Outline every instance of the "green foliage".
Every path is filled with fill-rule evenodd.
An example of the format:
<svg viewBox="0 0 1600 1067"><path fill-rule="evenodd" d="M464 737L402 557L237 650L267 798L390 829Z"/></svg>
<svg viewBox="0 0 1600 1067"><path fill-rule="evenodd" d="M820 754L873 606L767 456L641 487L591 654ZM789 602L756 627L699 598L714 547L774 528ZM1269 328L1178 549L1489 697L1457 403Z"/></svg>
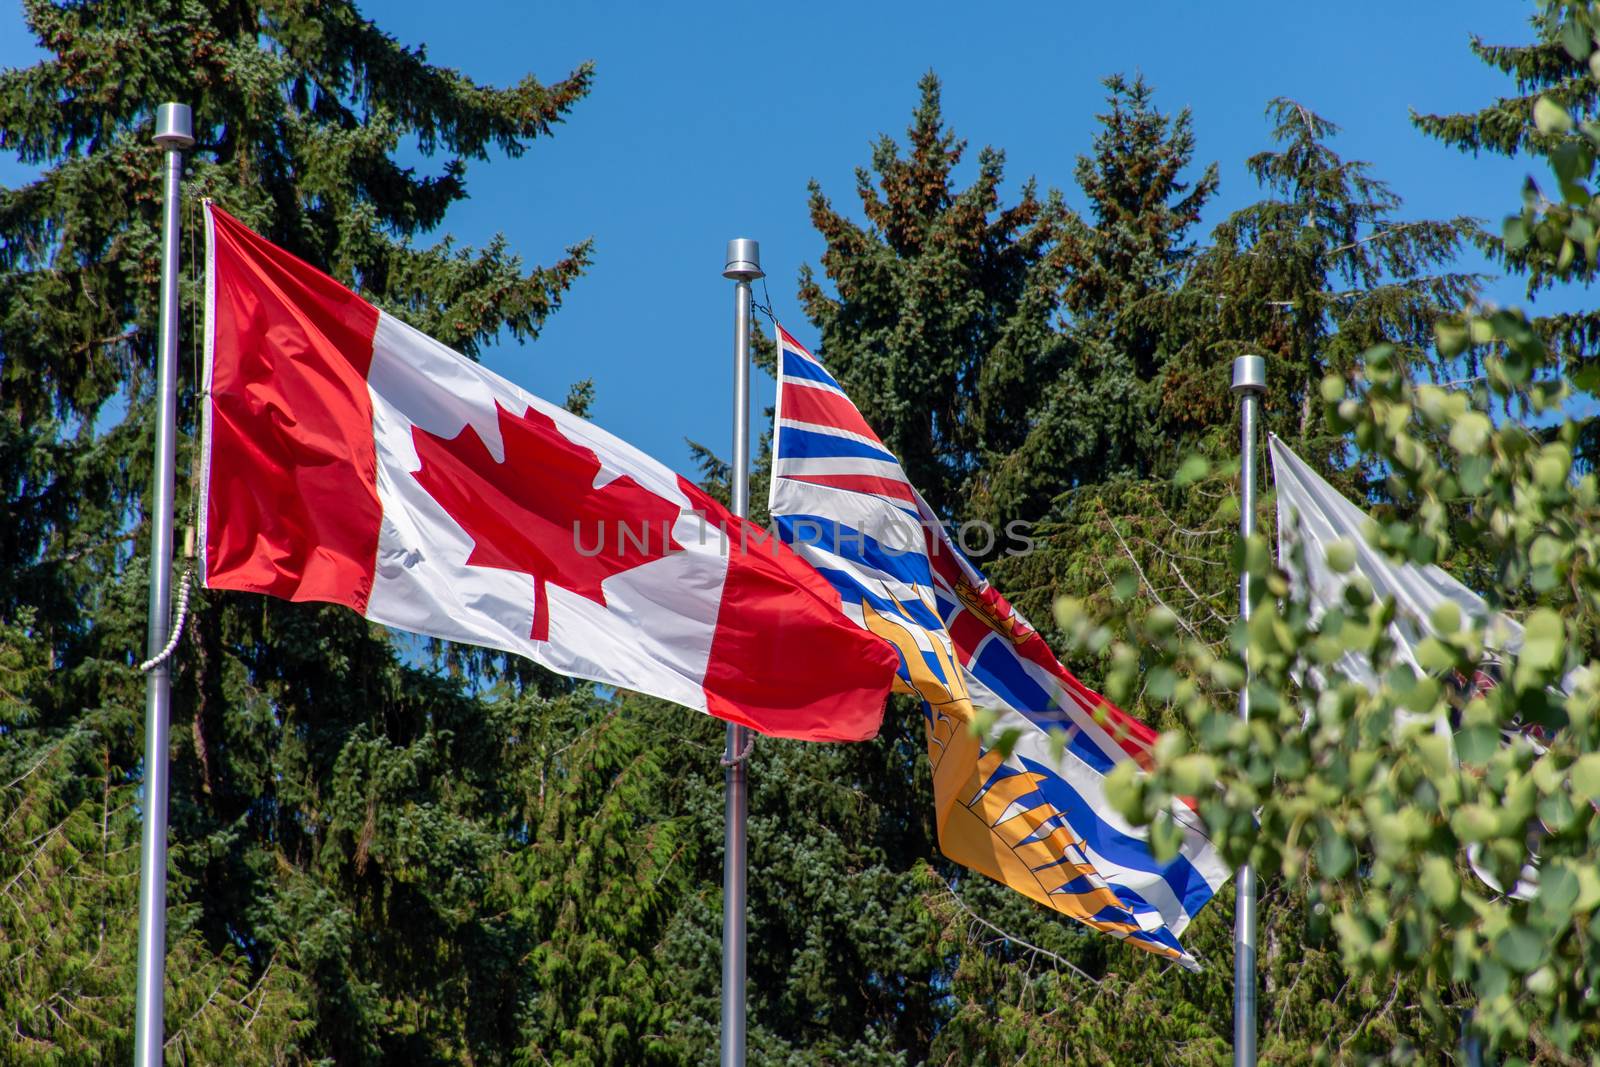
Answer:
<svg viewBox="0 0 1600 1067"><path fill-rule="evenodd" d="M33 67L0 73L0 146L42 171L34 181L0 192L0 461L8 519L0 536L0 620L9 680L0 732L0 848L8 966L0 976L8 1061L78 1063L124 1059L131 1044L144 679L132 669L144 647L147 516L159 243L161 150L149 142L149 101L175 99L193 105L197 140L185 177L186 233L194 235L205 195L401 317L470 353L501 332L531 338L587 261L587 245L576 245L551 268L527 268L498 241L479 251L418 243L466 193L466 161L522 152L588 91L588 67L559 82L493 89L428 63L343 4L29 3L24 15L47 56ZM167 1033L173 1062L437 1062L494 1058L515 1042L525 989L525 934L509 922L500 877L513 822L502 788L522 754L504 739L546 714L560 722L569 686L511 665L516 698L491 703L345 610L197 593L174 676ZM187 515L197 383L185 372L180 386L180 509ZM410 139L442 164L431 176L398 165L393 156ZM180 365L188 371L199 342L185 314ZM201 285L193 272L183 280L183 307L198 307Z"/></svg>
<svg viewBox="0 0 1600 1067"><path fill-rule="evenodd" d="M1066 319L1061 342L1068 353L1028 417L1029 431L1020 446L992 460L972 505L994 520L1038 516L1064 488L1100 483L1119 475L1147 475L1171 460L1170 421L1163 413L1168 365L1177 347L1161 313L1165 300L1181 285L1194 260L1195 247L1186 237L1217 187L1216 165L1209 165L1192 184L1182 178L1193 159L1194 141L1187 109L1170 118L1155 110L1152 88L1141 79L1106 78L1109 110L1101 115L1093 156L1079 156L1076 181L1089 204L1090 217L1067 215L1057 256L1059 313Z"/></svg>
<svg viewBox="0 0 1600 1067"><path fill-rule="evenodd" d="M1583 139L1574 135L1574 125L1600 118L1600 96L1595 89L1595 47L1583 28L1584 3L1538 3L1531 21L1538 39L1523 45L1490 45L1475 37L1471 48L1484 62L1514 79L1516 92L1474 113L1414 116L1417 128L1449 145L1474 154L1487 151L1512 157L1520 152L1547 159L1557 192L1589 171ZM1595 251L1580 229L1567 247L1562 224L1534 229L1528 225L1550 199L1532 175L1524 188L1524 208L1519 222L1509 218L1503 231L1479 234L1479 246L1511 272L1527 275L1529 295L1568 278L1591 282L1596 268ZM1585 312L1559 322L1568 342L1584 339L1584 350L1592 352L1599 320Z"/></svg>
<svg viewBox="0 0 1600 1067"><path fill-rule="evenodd" d="M1455 272L1434 273L1458 253L1462 237L1475 232L1469 220L1398 220L1399 199L1363 162L1343 159L1329 144L1339 127L1297 102L1279 98L1268 106L1275 146L1247 161L1266 198L1231 215L1216 230L1213 247L1200 257L1173 310L1198 326L1178 358L1168 393L1175 430L1187 439L1229 420L1233 403L1227 391L1226 360L1242 354L1268 355L1273 382L1263 404L1264 426L1331 458L1341 446L1335 441L1313 439L1317 389L1325 374L1351 375L1363 349L1387 342L1414 365L1429 357L1434 320L1472 294L1475 278Z"/></svg>
<svg viewBox="0 0 1600 1067"><path fill-rule="evenodd" d="M1390 339L1420 361L1430 348L1432 324L1470 288L1470 278L1430 272L1454 253L1463 224L1396 222L1397 200L1360 165L1340 159L1327 145L1333 127L1300 107L1274 105L1278 148L1253 162L1269 198L1224 220L1209 247L1197 248L1184 237L1215 182L1209 169L1187 183L1194 148L1186 114L1165 118L1144 83L1113 79L1102 132L1077 172L1093 218L1062 210L1037 263L1057 270L1043 320L1055 338L1037 343L1051 362L1044 388L1023 415L1030 433L1003 455L992 449L951 500L950 518L1037 516L1035 552L989 561L990 577L1038 621L1049 623L1051 600L1061 590L1087 596L1096 611L1153 599L1164 605L1165 632L1225 652L1237 595L1231 551L1239 509L1231 485L1227 364L1237 352L1266 351L1293 371L1289 390L1278 389L1265 421L1291 434L1303 424L1307 373L1312 396L1329 368L1351 368L1372 337ZM1212 966L1198 977L1176 973L1092 933L1066 928L1023 898L935 858L924 868L924 908L938 926L944 966L939 1030L924 1054L932 1062L1218 1062L1231 1046L1230 906L1226 892L1184 935ZM1263 931L1263 1049L1284 1062L1438 1046L1405 1010L1419 983L1370 980L1346 970L1327 922L1313 913L1304 881L1279 882ZM896 251L910 277L945 269L943 246L895 246L887 229L864 231L822 219L830 243L824 260L838 297L811 301L825 359L851 395L882 404L882 382L919 375L927 350L883 348L869 368L829 348L840 323L918 321L928 313L908 286L867 287L853 270ZM1182 725L1166 707L1188 684L1101 629L1073 663L1089 681L1103 671L1112 698L1167 725ZM915 146L956 143L939 122L926 89L910 138L931 173L920 188L947 181L947 162ZM960 377L951 404L981 407L986 372ZM921 758L911 750L887 780L908 791ZM898 153L879 148L880 184L891 190ZM961 454L935 423L925 427L946 454ZM972 356L1004 371L1005 362L978 349ZM1183 445L1207 452L1180 467ZM1188 777L1203 778L1208 768L1191 759Z"/></svg>
<svg viewBox="0 0 1600 1067"><path fill-rule="evenodd" d="M1111 77L1099 133L1074 172L1086 212L1030 183L1002 202L1003 155L985 148L967 186L953 178L966 146L943 124L937 79L926 77L904 143L883 137L858 177L859 222L812 188L809 207L827 249L799 286L827 362L945 517L1035 520L1036 551L984 564L1094 685L1169 732L1155 776L1113 780L1116 803L1144 820L1172 793L1194 794L1228 855L1256 863L1268 881L1261 936L1262 1050L1273 1062L1442 1061L1457 1055L1463 1014L1504 1053L1555 1062L1593 1053L1600 745L1595 735L1594 430L1576 415L1597 389L1584 316L1545 321L1469 305L1474 279L1448 271L1462 238L1481 240L1538 287L1594 270L1594 14L1560 3L1541 16L1537 45L1478 52L1518 78L1521 96L1480 113L1418 123L1462 148L1530 152L1552 165L1554 196L1535 185L1496 237L1458 220L1413 220L1365 164L1338 156L1331 122L1288 100L1269 106L1271 146L1248 162L1263 196L1197 239L1216 170L1200 167L1188 113L1162 114L1143 80ZM471 354L502 330L531 339L588 260L581 243L551 267L526 267L498 241L479 251L421 242L466 192L466 164L545 137L589 87L587 67L556 83L486 89L400 45L345 4L29 3L27 17L50 58L0 77L0 145L44 173L0 198L0 706L0 1007L12 1029L0 1060L68 1064L126 1058L132 1015L144 614L159 170L142 109L154 98L194 103L199 137L184 189L191 206L206 195L411 323ZM341 609L205 594L175 663L168 1029L174 1063L708 1063L717 1049L723 816L720 723L625 693L611 699L484 651L398 640ZM1230 888L1183 935L1209 969L1191 976L1070 923L938 856L921 717L897 699L878 740L851 746L759 740L751 763L750 1046L754 1064L1223 1062L1230 1046ZM1498 690L1463 706L1447 740L1425 728L1452 711L1436 677L1386 669L1380 690L1299 688L1296 672L1359 648L1392 667L1379 622L1395 609L1357 593L1320 620L1292 601L1263 541L1237 546L1229 359L1264 352L1274 375L1262 417L1348 492L1381 508L1376 543L1400 557L1442 561L1506 609L1526 611L1528 642ZM1440 617L1423 657L1434 674L1474 663L1484 639L1465 619ZM1528 902L1498 896L1469 872L1467 846L1501 885L1516 880L1531 824L1541 826L1539 892ZM1256 721L1240 725L1232 707L1250 649ZM393 162L412 137L440 167L422 176ZM1512 721L1544 726L1549 750L1498 738ZM695 446L708 490L727 494L727 464ZM185 483L196 395L186 379L180 405ZM1237 567L1251 572L1252 625L1236 624ZM1464 366L1485 379L1467 391L1431 384ZM582 415L593 389L579 382L566 403Z"/></svg>
<svg viewBox="0 0 1600 1067"><path fill-rule="evenodd" d="M523 1012L517 1058L525 1063L672 1063L681 1054L668 1032L678 998L671 971L653 958L685 899L702 890L694 879L710 840L683 801L700 783L673 764L671 747L653 743L654 731L672 728L696 755L705 756L712 724L695 722L694 738L682 738L683 710L653 702L635 701L580 710L560 728L552 729L548 714L516 743L526 772L518 776L515 793L527 831L505 869L509 884L516 887L509 919L532 946L520 966L526 970L530 997Z"/></svg>
<svg viewBox="0 0 1600 1067"><path fill-rule="evenodd" d="M0 920L6 934L0 949L6 980L0 984L0 1013L8 1022L6 1062L64 1064L130 1057L137 941L139 842L139 784L127 772L109 735L134 732L134 715L120 709L96 709L68 727L42 736L29 726L45 675L46 650L33 634L34 615L24 610L15 623L0 623L0 735L15 743L0 745ZM197 908L186 904L194 889L180 873L168 892L180 904L169 912L168 989L170 1046L179 1057L209 1059L228 1049L229 1063L271 1064L307 1030L310 1008L305 980L289 963L272 956L258 969L233 945L211 946L199 928ZM178 849L180 872L193 853Z"/></svg>
<svg viewBox="0 0 1600 1067"><path fill-rule="evenodd" d="M1413 356L1388 343L1366 349L1349 372L1330 375L1318 389L1326 431L1352 440L1386 475L1381 487L1393 505L1366 536L1391 558L1421 563L1448 559L1500 611L1524 612L1525 644L1504 659L1500 685L1463 696L1449 676L1471 673L1498 642L1488 621L1437 611L1417 671L1396 652L1386 625L1406 609L1356 579L1341 602L1318 617L1291 587L1260 538L1240 547L1253 613L1220 650L1162 624L1160 613L1116 605L1101 618L1066 605L1060 622L1085 649L1109 648L1108 690L1127 690L1154 668L1182 677L1169 701L1193 742L1164 739L1157 773L1117 781L1121 806L1146 822L1175 794L1193 792L1218 843L1230 857L1304 888L1310 912L1330 927L1345 970L1367 982L1394 983L1419 1009L1414 1022L1425 1049L1452 1050L1465 1024L1509 1062L1590 1062L1599 1054L1600 814L1592 803L1600 757L1600 677L1595 674L1599 494L1592 469L1575 462L1591 430L1595 381L1584 371L1584 339L1518 312L1471 305L1436 326L1439 356L1481 368L1481 383L1466 389L1435 386L1416 375ZM1594 49L1600 14L1588 4L1546 4L1537 48L1481 51L1530 85L1560 88L1459 122L1426 121L1425 127L1462 142L1479 135L1488 147L1520 147L1551 168L1560 199L1529 198L1507 224L1508 234L1553 228L1560 238L1509 262L1539 285L1590 279L1593 261L1580 249L1600 131L1582 117L1596 93L1595 74L1576 63ZM1368 657L1383 681L1373 690L1325 669L1348 651ZM1253 719L1245 726L1231 707L1248 658ZM1532 892L1506 896L1532 851L1538 868ZM1194 769L1202 759L1215 788L1196 791Z"/></svg>
<svg viewBox="0 0 1600 1067"><path fill-rule="evenodd" d="M1058 196L1039 200L1034 182L1025 182L1016 205L1000 205L1004 154L989 147L979 153L974 184L957 189L951 176L967 146L942 125L939 80L930 72L920 82L921 100L907 134L906 153L887 135L873 148L872 171L857 170L857 192L866 221L861 225L837 210L814 182L810 196L811 220L828 244L821 263L834 292L828 293L807 266L800 275L800 297L821 339L817 354L852 392L864 415L935 509L949 514L971 493L988 457L1010 453L1022 443L1041 389L1059 374L1066 350L1049 326L1063 274L1059 241L1065 213Z"/></svg>

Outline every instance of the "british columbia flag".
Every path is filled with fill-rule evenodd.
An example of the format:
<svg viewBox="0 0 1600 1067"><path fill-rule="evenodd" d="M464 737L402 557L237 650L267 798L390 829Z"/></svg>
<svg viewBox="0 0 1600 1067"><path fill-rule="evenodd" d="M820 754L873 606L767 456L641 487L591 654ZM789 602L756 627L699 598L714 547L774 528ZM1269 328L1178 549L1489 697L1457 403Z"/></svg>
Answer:
<svg viewBox="0 0 1600 1067"><path fill-rule="evenodd" d="M888 450L822 363L779 326L779 384L769 508L780 536L835 585L851 618L894 643L902 655L897 689L923 699L940 845L947 856L1079 921L1190 968L1199 966L1177 937L1232 873L1214 850L1194 810L1176 803L1171 813L1182 833L1178 856L1162 863L1153 856L1145 829L1128 825L1105 800L1104 776L1123 760L1147 764L1155 733L1083 684L1057 660L1044 640L963 555ZM1009 755L984 744L969 727L978 707L995 713L992 736L1017 736Z"/></svg>

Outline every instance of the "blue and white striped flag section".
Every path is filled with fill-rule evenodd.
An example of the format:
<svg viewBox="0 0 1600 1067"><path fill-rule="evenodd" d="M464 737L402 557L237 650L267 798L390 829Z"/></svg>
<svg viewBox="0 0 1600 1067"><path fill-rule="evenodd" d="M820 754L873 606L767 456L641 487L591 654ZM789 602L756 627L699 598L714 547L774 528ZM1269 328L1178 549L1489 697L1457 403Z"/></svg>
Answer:
<svg viewBox="0 0 1600 1067"><path fill-rule="evenodd" d="M940 847L947 856L1085 924L1193 969L1199 965L1177 936L1231 874L1213 848L1195 811L1178 803L1172 813L1183 833L1179 855L1163 864L1152 855L1145 830L1129 826L1104 798L1104 776L1121 760L1147 764L1155 733L1088 688L1059 663L1042 638L959 552L903 470L823 365L780 327L777 405L770 510L780 536L835 586L851 619L891 641L902 653L897 689L923 699ZM970 728L976 706L995 712L994 735L1014 729L1020 737L1009 756L985 746ZM1063 734L1064 750L1056 757L1051 733Z"/></svg>

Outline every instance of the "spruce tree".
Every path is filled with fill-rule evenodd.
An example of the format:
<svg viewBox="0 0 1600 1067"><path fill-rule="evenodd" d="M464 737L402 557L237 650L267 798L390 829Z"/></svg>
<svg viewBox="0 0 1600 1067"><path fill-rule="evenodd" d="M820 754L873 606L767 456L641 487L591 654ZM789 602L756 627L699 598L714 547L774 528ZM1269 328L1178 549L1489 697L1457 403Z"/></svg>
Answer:
<svg viewBox="0 0 1600 1067"><path fill-rule="evenodd" d="M1268 427L1309 446L1318 384L1325 373L1354 374L1360 353L1375 343L1393 343L1410 366L1423 365L1431 356L1433 322L1475 291L1475 277L1449 269L1464 239L1476 233L1471 219L1398 219L1401 198L1362 161L1345 159L1330 145L1339 127L1296 101L1280 98L1268 104L1274 147L1250 157L1247 166L1267 197L1231 215L1215 229L1213 246L1198 259L1181 295L1183 313L1208 324L1182 348L1165 410L1174 428L1195 427L1225 421L1229 400L1224 366L1233 356L1253 350L1270 358L1275 385L1263 409Z"/></svg>
<svg viewBox="0 0 1600 1067"><path fill-rule="evenodd" d="M1549 158L1552 173L1542 175L1546 188L1540 187L1540 176L1529 174L1524 189L1525 211L1511 217L1519 221L1477 235L1481 249L1510 273L1526 276L1529 296L1560 283L1591 283L1596 276L1598 247L1593 225L1568 235L1557 225L1525 226L1541 202L1560 199L1564 190L1587 175L1593 149L1563 130L1549 128L1535 121L1538 101L1543 98L1565 109L1571 123L1600 119L1600 96L1590 62L1594 46L1579 21L1568 17L1563 4L1540 4L1530 21L1536 39L1528 44L1493 45L1474 35L1470 48L1485 64L1512 78L1514 91L1476 111L1445 115L1413 113L1413 123L1425 134L1473 156L1486 152L1509 157L1524 155ZM1546 327L1561 330L1564 340L1577 341L1584 356L1592 356L1600 338L1600 316L1588 311L1546 322Z"/></svg>
<svg viewBox="0 0 1600 1067"><path fill-rule="evenodd" d="M1002 467L1047 469L1053 454L1109 439L1110 427L1136 424L1146 436L1123 465L1106 456L1101 475L1085 467L1076 479L1061 478L1039 513L1034 553L998 561L996 573L1021 593L1018 606L1048 628L1051 597L1112 588L1110 559L1138 563L1142 585L1202 629L1229 615L1227 551L1237 507L1231 489L1204 476L1205 467L1177 470L1186 453L1210 455L1221 474L1236 450L1228 368L1236 354L1265 354L1273 384L1262 404L1262 424L1319 459L1336 482L1365 494L1364 472L1341 469L1342 441L1310 418L1323 374L1356 375L1363 350L1389 342L1412 367L1438 367L1432 343L1434 323L1473 291L1475 278L1448 268L1464 240L1474 232L1469 220L1418 220L1399 217L1400 199L1363 162L1343 159L1330 143L1338 127L1295 102L1279 99L1268 105L1275 147L1252 156L1247 164L1266 196L1221 220L1204 248L1180 244L1171 203L1151 195L1143 213L1124 216L1127 232L1170 232L1174 238L1110 270L1091 258L1086 283L1071 275L1065 289L1069 303L1114 287L1096 278L1119 278L1117 292L1129 294L1109 316L1119 332L1093 344L1158 355L1145 387L1136 386L1137 373L1091 408L1049 406L1036 444L1046 456L1008 458ZM1103 195L1105 172L1178 174L1171 167L1192 154L1192 141L1181 115L1131 157L1110 166L1080 166L1079 177L1093 202ZM1091 309L1063 327L1075 338L1106 331L1105 318ZM1163 129L1144 94L1134 128ZM1126 109L1113 108L1101 144L1131 122ZM1088 379L1069 378L1081 393L1095 388Z"/></svg>
<svg viewBox="0 0 1600 1067"><path fill-rule="evenodd" d="M1594 284L1600 265L1600 212L1588 185L1597 150L1585 134L1600 118L1600 84L1595 75L1595 45L1573 7L1542 3L1530 20L1535 40L1526 44L1492 45L1475 36L1470 48L1482 61L1512 79L1514 92L1474 111L1448 115L1413 115L1414 124L1424 133L1473 156L1486 152L1509 157L1526 156L1532 169L1523 182L1521 206L1476 236L1477 243L1487 256L1510 275L1525 278L1527 296L1534 302L1529 326L1546 339L1556 370L1589 373L1600 352L1600 312L1582 309L1540 313L1538 294L1559 287L1573 294ZM1590 465L1600 462L1600 428L1585 428L1578 453Z"/></svg>
<svg viewBox="0 0 1600 1067"><path fill-rule="evenodd" d="M1235 353L1268 353L1276 376L1268 423L1297 438L1323 372L1358 370L1358 355L1376 336L1393 341L1417 364L1431 358L1431 326L1473 282L1445 268L1466 228L1460 220L1416 223L1395 219L1399 202L1362 164L1341 159L1328 143L1335 129L1303 108L1281 101L1270 110L1277 146L1249 161L1267 197L1223 221L1207 247L1194 248L1185 233L1212 187L1210 171L1187 175L1194 151L1185 117L1165 118L1140 82L1115 81L1094 157L1079 168L1092 218L1056 212L1044 243L1026 245L1038 289L993 318L1029 325L1008 335L1031 344L1019 361L1038 374L1019 424L1035 436L977 450L964 477L945 480L947 517L1005 515L1022 500L1046 505L1032 554L990 561L989 576L1049 632L1056 595L1166 601L1210 647L1224 649L1233 620L1234 570L1230 558L1238 509L1225 459L1235 430L1225 371ZM934 1062L1216 1062L1229 1048L1231 889L1184 935L1210 965L1203 975L1184 975L1052 916L1008 890L934 857L930 839L919 916L938 937L933 987L947 991L932 1038L911 1055ZM914 197L885 217L864 174L868 218L900 221L860 228L814 206L834 294L808 274L801 283L823 343L822 358L863 406L894 418L884 383L910 379L924 358L919 348L852 346L843 323L920 322L930 314L917 288L890 279L939 277L953 260L942 247L892 237L917 232ZM1346 980L1329 928L1296 884L1285 884L1263 929L1264 1046L1287 1061L1308 1057L1334 1031L1349 1039L1344 1054L1419 1040L1413 1022L1393 1011L1390 987ZM930 160L914 190L941 187L935 145L958 143L938 120L926 87L910 136L912 160ZM975 351L972 372L950 379L951 405L980 409L986 381L1013 381L1007 350ZM1156 674L1110 696L1151 721L1167 726L1162 694L1174 679ZM1049 402L1063 382L1094 389L1088 352L1124 384L1075 409ZM937 421L915 426L934 454L962 455L976 419L946 440ZM903 792L914 778L918 755L908 750L885 788ZM874 156L887 191L904 157L882 144ZM1185 446L1211 450L1216 468L1176 470ZM1109 664L1092 657L1068 662L1093 685Z"/></svg>
<svg viewBox="0 0 1600 1067"><path fill-rule="evenodd" d="M1154 90L1142 79L1114 75L1105 80L1109 109L1100 115L1091 155L1080 155L1074 177L1089 206L1088 218L1071 213L1065 223L1059 260L1063 343L1068 353L1054 379L1047 382L1023 443L1009 455L992 460L980 501L992 519L1036 518L1063 489L1120 475L1145 474L1171 464L1171 441L1162 418L1166 365L1178 344L1161 318L1162 301L1178 288L1195 251L1189 235L1218 185L1214 163L1189 180L1195 145L1188 109L1168 117L1154 107Z"/></svg>
<svg viewBox="0 0 1600 1067"><path fill-rule="evenodd" d="M0 447L8 520L0 541L0 604L13 670L0 725L0 778L12 782L3 801L6 928L41 935L0 979L0 1002L28 1057L64 1063L124 1060L131 1036L143 680L132 667L142 657L160 206L160 150L149 142L150 107L169 98L193 105L197 140L187 168L179 509L188 516L197 397L193 375L197 202L206 196L396 315L470 354L503 331L530 339L583 268L589 249L578 243L552 267L527 268L498 241L479 251L419 243L466 193L467 162L495 153L515 157L558 124L590 84L587 66L558 81L490 89L402 45L346 4L29 3L25 18L48 57L32 67L0 74L0 145L42 174L0 195ZM174 676L168 1017L171 1055L186 1062L500 1062L515 1041L525 988L525 934L508 921L501 866L521 816L503 785L525 752L505 739L534 732L551 694L571 689L520 671L519 700L480 702L461 677L434 671L427 655L341 610L240 595L195 595ZM439 164L425 175L395 161L408 138Z"/></svg>
<svg viewBox="0 0 1600 1067"><path fill-rule="evenodd" d="M872 171L858 169L856 190L867 222L860 225L833 207L819 186L811 184L811 220L828 244L820 262L833 291L826 290L808 266L801 274L800 297L820 339L818 354L853 392L859 408L935 509L948 515L961 505L990 456L1008 454L1021 443L1040 388L1055 377L1064 355L1048 321L1058 301L1059 262L1050 254L1059 241L1064 211L1057 197L1039 198L1033 181L1026 182L1015 205L1000 204L1004 154L989 147L978 153L976 180L959 189L951 176L967 147L942 125L939 80L931 72L920 81L921 99L907 132L905 152L886 134L872 150Z"/></svg>

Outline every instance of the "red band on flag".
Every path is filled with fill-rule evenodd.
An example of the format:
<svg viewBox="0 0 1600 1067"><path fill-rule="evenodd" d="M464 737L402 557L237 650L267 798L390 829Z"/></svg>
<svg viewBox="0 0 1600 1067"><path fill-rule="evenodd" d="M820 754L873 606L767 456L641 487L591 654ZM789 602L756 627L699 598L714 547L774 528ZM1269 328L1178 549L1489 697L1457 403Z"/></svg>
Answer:
<svg viewBox="0 0 1600 1067"><path fill-rule="evenodd" d="M744 521L743 538L737 525L728 529L732 550L703 685L710 714L771 734L804 740L857 741L875 737L881 725L886 677L896 670L900 657L885 640L872 637L842 614L839 594L820 575L785 546L773 543L757 528ZM678 483L695 508L713 515L722 509L699 489L680 477Z"/></svg>
<svg viewBox="0 0 1600 1067"><path fill-rule="evenodd" d="M952 643L961 662L965 665L970 664L980 642L991 633L998 632L983 618L971 610L963 609L948 627Z"/></svg>
<svg viewBox="0 0 1600 1067"><path fill-rule="evenodd" d="M789 332L780 325L775 327L779 336L779 342L805 354L809 358L814 358Z"/></svg>
<svg viewBox="0 0 1600 1067"><path fill-rule="evenodd" d="M916 498L909 484L902 481L870 475L842 474L819 474L815 475L780 475L786 479L897 499L915 507Z"/></svg>
<svg viewBox="0 0 1600 1067"><path fill-rule="evenodd" d="M830 390L812 388L788 381L782 393L782 408L778 417L848 432L859 436L883 448L882 442L848 399Z"/></svg>
<svg viewBox="0 0 1600 1067"><path fill-rule="evenodd" d="M310 265L265 241L223 211L208 206L212 235L212 353L205 578L209 587L265 593L287 599L338 602L364 613L372 584L382 512L377 492L371 401L366 381L379 314L377 309Z"/></svg>

